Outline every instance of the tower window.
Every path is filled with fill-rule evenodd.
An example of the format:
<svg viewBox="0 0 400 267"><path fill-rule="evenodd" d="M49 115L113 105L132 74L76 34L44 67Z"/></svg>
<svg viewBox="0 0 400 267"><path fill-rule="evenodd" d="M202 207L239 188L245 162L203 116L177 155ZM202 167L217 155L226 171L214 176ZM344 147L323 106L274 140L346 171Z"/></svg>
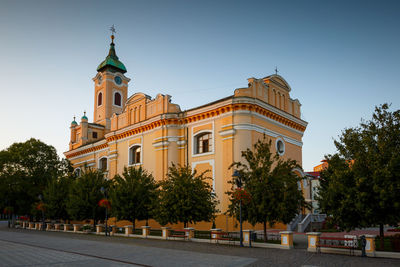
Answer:
<svg viewBox="0 0 400 267"><path fill-rule="evenodd" d="M134 146L129 149L129 165L133 165L136 164L141 163L141 146Z"/></svg>
<svg viewBox="0 0 400 267"><path fill-rule="evenodd" d="M108 158L104 157L100 159L99 162L99 170L103 171L103 172L107 171L107 159Z"/></svg>
<svg viewBox="0 0 400 267"><path fill-rule="evenodd" d="M115 92L114 97L114 105L119 106L121 106L121 98L122 98L120 93L119 92Z"/></svg>
<svg viewBox="0 0 400 267"><path fill-rule="evenodd" d="M102 104L102 93L101 91L98 95L98 106L101 106Z"/></svg>
<svg viewBox="0 0 400 267"><path fill-rule="evenodd" d="M199 135L195 137L196 148L195 149L195 154L198 154L210 152L212 151L212 134L210 133L202 133L204 134L199 134Z"/></svg>
<svg viewBox="0 0 400 267"><path fill-rule="evenodd" d="M96 138L94 139L98 138L98 136L97 132L93 132L92 134L93 138Z"/></svg>

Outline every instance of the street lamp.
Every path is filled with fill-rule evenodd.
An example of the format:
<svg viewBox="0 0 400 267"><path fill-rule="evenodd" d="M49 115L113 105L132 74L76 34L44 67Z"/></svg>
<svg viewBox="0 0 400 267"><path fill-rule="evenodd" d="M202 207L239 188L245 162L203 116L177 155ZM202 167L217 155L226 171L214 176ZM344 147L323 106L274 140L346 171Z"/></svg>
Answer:
<svg viewBox="0 0 400 267"><path fill-rule="evenodd" d="M42 204L40 208L42 212L42 229L40 230L44 231L45 230L45 226L44 223L45 225L44 214L44 208ZM43 197L40 193L38 197L41 202L42 202Z"/></svg>
<svg viewBox="0 0 400 267"><path fill-rule="evenodd" d="M106 204L105 209L105 236L109 235L108 234L108 228L107 224L108 218L107 210L108 208ZM107 201L107 192L105 188L103 187L101 187L100 190L101 192L104 196Z"/></svg>
<svg viewBox="0 0 400 267"><path fill-rule="evenodd" d="M243 185L242 178L242 177L239 171L235 170L232 176L235 180L235 181L237 188L241 189L242 185ZM240 197L240 204L239 208L240 212L240 247L243 247L243 238L242 221L242 200Z"/></svg>

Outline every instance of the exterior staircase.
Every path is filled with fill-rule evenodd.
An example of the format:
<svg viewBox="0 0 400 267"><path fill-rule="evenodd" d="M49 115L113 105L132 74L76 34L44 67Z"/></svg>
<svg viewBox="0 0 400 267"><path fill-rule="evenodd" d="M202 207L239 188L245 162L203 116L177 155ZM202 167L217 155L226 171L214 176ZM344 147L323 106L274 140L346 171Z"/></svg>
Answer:
<svg viewBox="0 0 400 267"><path fill-rule="evenodd" d="M312 223L322 223L326 218L326 214L312 214L310 213L306 215L300 223L298 223L297 227L297 231L300 232L306 232L306 231Z"/></svg>
<svg viewBox="0 0 400 267"><path fill-rule="evenodd" d="M287 230L289 231L306 232L308 228L310 228L312 224L317 225L321 225L324 220L325 222L326 216L326 214L312 214L310 213L306 215L299 214L288 224L287 225Z"/></svg>

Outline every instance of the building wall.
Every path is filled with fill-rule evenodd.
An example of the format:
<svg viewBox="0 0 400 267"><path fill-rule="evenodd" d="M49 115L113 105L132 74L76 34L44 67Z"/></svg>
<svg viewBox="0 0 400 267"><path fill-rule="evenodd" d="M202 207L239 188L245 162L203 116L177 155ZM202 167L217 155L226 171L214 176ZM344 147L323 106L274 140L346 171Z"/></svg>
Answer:
<svg viewBox="0 0 400 267"><path fill-rule="evenodd" d="M229 201L225 192L231 189L228 181L232 179L233 170L229 168L234 161L242 161L241 152L252 147L254 143L266 136L267 140L271 140L272 152L276 152L276 142L279 138L285 143L285 149L284 158L292 158L302 165L302 137L307 124L300 119L300 103L289 96L290 88L282 77L276 75L266 79L249 78L249 87L236 89L233 96L193 109L182 112L178 105L171 103L171 96L158 94L154 100L142 93L135 94L126 101L123 112L119 114L115 113L110 117L110 127L108 132L106 123L102 136L104 139L84 145L76 139L77 146L72 146L65 154L75 168L94 167L99 167L99 161L103 156L108 158L108 178L112 179L116 173L121 174L125 167L129 167L129 148L135 145L140 145L142 149L141 156L141 163L133 166L140 165L154 176L157 181L163 179L172 163L184 165L188 164L199 172L208 171L209 180L220 202L218 208L221 213L217 220L217 227L232 228L235 224L233 219L221 214L228 209ZM202 154L195 154L195 135L206 132L212 133L212 151ZM82 125L71 127L71 131L83 131ZM210 223L204 223L204 227Z"/></svg>

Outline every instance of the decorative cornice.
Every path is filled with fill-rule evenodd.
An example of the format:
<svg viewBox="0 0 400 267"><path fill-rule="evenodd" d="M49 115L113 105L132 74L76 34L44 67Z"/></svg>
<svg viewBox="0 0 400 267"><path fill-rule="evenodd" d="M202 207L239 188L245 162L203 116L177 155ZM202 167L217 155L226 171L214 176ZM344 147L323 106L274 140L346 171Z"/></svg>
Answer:
<svg viewBox="0 0 400 267"><path fill-rule="evenodd" d="M141 123L138 127L133 128L133 125L124 129L108 133L105 139L99 141L99 145L92 144L92 147L85 148L86 146L73 150L64 153L67 158L75 157L84 154L96 151L108 147L108 143L152 130L159 127L168 126L181 126L195 122L200 121L221 115L226 113L244 110L257 113L298 131L303 132L306 130L307 123L295 117L291 118L282 112L276 110L271 111L269 106L268 108L262 106L261 102L255 101L257 102L249 103L244 101L241 103L228 103L225 105L204 112L181 118L174 116L172 118L169 116L161 116L161 119L157 120L153 120L149 123L145 124L145 122Z"/></svg>

